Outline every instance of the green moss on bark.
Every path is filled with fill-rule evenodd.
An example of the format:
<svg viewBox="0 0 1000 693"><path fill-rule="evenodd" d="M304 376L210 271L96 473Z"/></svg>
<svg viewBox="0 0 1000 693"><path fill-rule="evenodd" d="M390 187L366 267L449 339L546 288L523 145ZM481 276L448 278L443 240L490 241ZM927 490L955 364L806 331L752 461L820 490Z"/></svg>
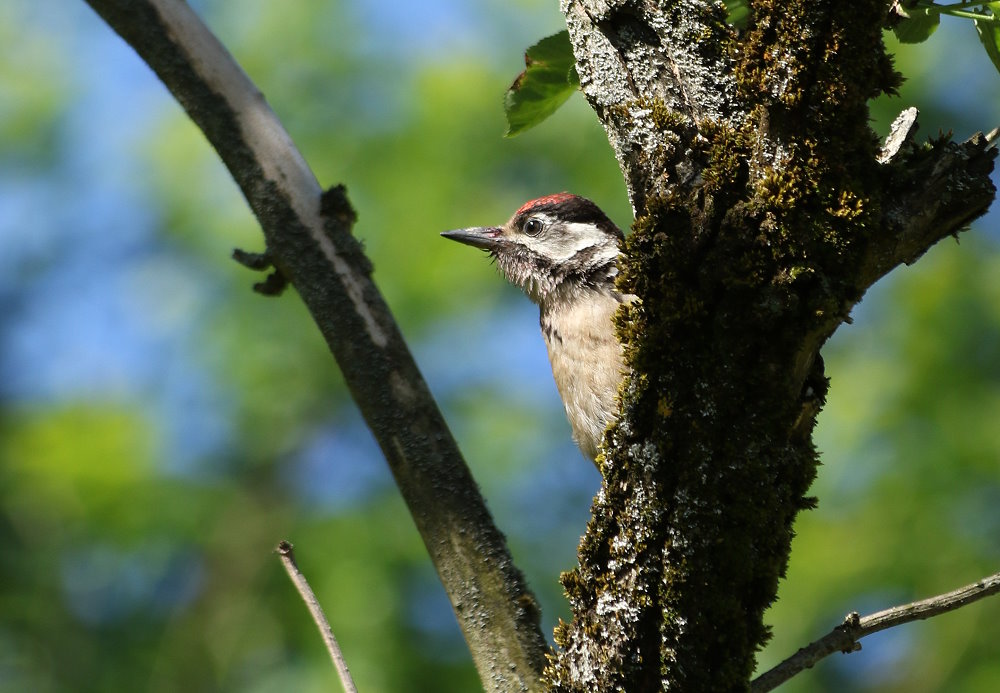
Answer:
<svg viewBox="0 0 1000 693"><path fill-rule="evenodd" d="M602 466L606 479L580 552L580 567L563 578L576 620L557 629L557 644L570 652L587 647L581 635L594 640L587 672L560 663L547 671L554 690L615 690L746 691L757 651L770 637L763 618L787 565L796 514L813 503L806 495L819 463L810 432L828 387L817 349L860 297L856 268L882 213L876 139L868 125L867 100L899 84L880 40L885 3L754 2L754 21L741 43L731 45L745 118L689 120L652 101L653 123L678 145L648 154L649 178L666 180L644 204L628 242L619 285L642 300L624 309L617 324L634 374L623 391L622 419L609 431L610 451ZM699 176L684 176L678 166L700 167Z"/></svg>

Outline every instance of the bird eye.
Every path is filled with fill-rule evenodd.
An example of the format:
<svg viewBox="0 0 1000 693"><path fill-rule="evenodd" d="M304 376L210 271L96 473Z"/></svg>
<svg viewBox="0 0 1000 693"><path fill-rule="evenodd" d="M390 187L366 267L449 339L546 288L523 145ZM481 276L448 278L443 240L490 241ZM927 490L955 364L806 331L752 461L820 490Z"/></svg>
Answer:
<svg viewBox="0 0 1000 693"><path fill-rule="evenodd" d="M530 218L525 223L523 229L526 234L530 236L537 236L542 231L543 227L542 221L536 218Z"/></svg>

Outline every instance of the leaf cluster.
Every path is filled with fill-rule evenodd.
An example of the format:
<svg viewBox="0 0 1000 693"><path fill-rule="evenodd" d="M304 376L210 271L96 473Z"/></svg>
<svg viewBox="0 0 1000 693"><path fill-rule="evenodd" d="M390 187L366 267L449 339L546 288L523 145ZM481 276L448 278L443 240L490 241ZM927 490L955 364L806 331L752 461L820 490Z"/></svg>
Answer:
<svg viewBox="0 0 1000 693"><path fill-rule="evenodd" d="M943 5L939 5L931 0L896 0L890 11L889 22L896 37L902 43L923 43L937 30L943 15L972 20L980 41L994 66L1000 71L1000 2L972 2L962 1Z"/></svg>

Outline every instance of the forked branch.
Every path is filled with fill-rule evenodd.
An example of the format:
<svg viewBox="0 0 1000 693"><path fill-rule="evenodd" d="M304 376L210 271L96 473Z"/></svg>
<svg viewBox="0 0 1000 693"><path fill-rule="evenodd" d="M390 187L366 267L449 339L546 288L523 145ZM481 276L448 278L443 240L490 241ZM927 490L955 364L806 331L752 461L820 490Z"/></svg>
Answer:
<svg viewBox="0 0 1000 693"><path fill-rule="evenodd" d="M872 239L860 271L861 280L868 286L900 264L911 264L936 242L949 235L954 235L986 211L992 203L996 192L989 175L997 155L997 129L986 135L978 133L961 143L951 141L949 137L941 137L926 143L916 143L913 136L917 128L917 109L907 109L897 119L878 159L884 169L889 191L889 203L884 210L882 228Z"/></svg>
<svg viewBox="0 0 1000 693"><path fill-rule="evenodd" d="M836 652L850 653L861 649L860 639L877 632L918 620L930 618L959 608L1000 592L1000 573L996 573L977 582L938 596L894 607L861 618L855 611L846 617L843 623L818 640L802 648L796 653L754 680L751 687L752 693L765 693L772 690L802 671L813 666L824 658Z"/></svg>

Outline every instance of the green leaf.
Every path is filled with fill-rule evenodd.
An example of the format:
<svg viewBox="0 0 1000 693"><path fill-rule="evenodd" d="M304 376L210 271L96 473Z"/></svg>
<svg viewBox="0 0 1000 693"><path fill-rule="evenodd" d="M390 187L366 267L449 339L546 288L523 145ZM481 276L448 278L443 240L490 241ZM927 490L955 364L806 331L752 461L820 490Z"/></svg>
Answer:
<svg viewBox="0 0 1000 693"><path fill-rule="evenodd" d="M892 29L900 42L913 44L923 42L937 29L940 22L940 11L933 8L910 8L901 11L905 17Z"/></svg>
<svg viewBox="0 0 1000 693"><path fill-rule="evenodd" d="M980 39L989 57L999 72L1000 70L1000 22L995 18L991 21L976 19L974 22Z"/></svg>
<svg viewBox="0 0 1000 693"><path fill-rule="evenodd" d="M505 136L511 137L540 123L557 110L579 86L579 78L576 71L574 58L567 30L543 39L528 49L525 54L526 69L515 80L506 93L504 105L508 124Z"/></svg>
<svg viewBox="0 0 1000 693"><path fill-rule="evenodd" d="M749 0L723 0L727 11L727 23L739 29L744 29L748 22L750 15Z"/></svg>

